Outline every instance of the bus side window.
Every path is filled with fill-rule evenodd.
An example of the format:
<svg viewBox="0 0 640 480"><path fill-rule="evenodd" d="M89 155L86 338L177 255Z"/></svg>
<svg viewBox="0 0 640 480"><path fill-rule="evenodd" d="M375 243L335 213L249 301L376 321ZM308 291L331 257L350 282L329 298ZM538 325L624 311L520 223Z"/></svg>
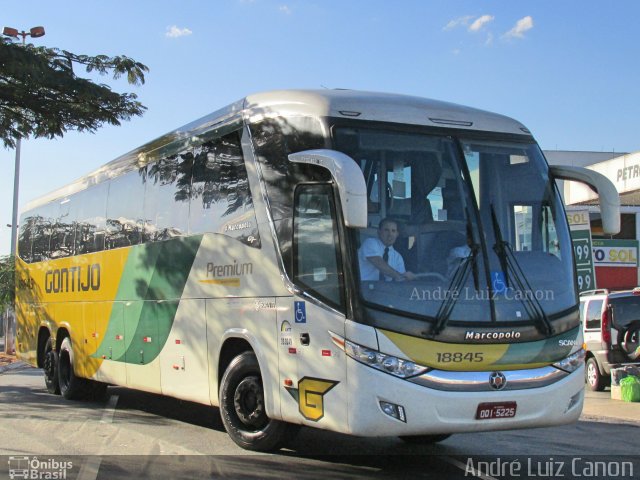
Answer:
<svg viewBox="0 0 640 480"><path fill-rule="evenodd" d="M111 180L108 192L105 243L105 249L111 249L140 244L141 232L142 205L145 185L137 172L131 172Z"/></svg>
<svg viewBox="0 0 640 480"><path fill-rule="evenodd" d="M27 214L22 214L19 222L18 245L18 254L21 259L27 263L33 262L32 247L35 235L35 226L37 222L37 217L35 212L30 212Z"/></svg>
<svg viewBox="0 0 640 480"><path fill-rule="evenodd" d="M58 208L51 238L51 257L52 259L70 256L74 254L74 246L75 226L77 210L75 207L75 200L73 196L65 198L58 202Z"/></svg>
<svg viewBox="0 0 640 480"><path fill-rule="evenodd" d="M293 270L295 283L337 308L343 309L344 302L343 293L343 277L338 246L338 237L332 188L328 185L319 185L302 185L297 188L295 194L294 225L294 263Z"/></svg>
<svg viewBox="0 0 640 480"><path fill-rule="evenodd" d="M209 233L222 233L254 248L260 248L260 241L241 143L240 131L234 131L223 136L213 136L193 149L193 170L191 186L191 199L189 217L189 234Z"/></svg>
<svg viewBox="0 0 640 480"><path fill-rule="evenodd" d="M106 224L105 217L108 187L108 183L101 183L76 194L78 202L78 211L75 235L75 250L76 254L81 254L102 251L104 248L104 240Z"/></svg>
<svg viewBox="0 0 640 480"><path fill-rule="evenodd" d="M145 167L144 219L143 242L166 240L172 238L186 235L188 231L189 205L191 178L191 167L193 155L191 151L187 149L160 159L154 163Z"/></svg>

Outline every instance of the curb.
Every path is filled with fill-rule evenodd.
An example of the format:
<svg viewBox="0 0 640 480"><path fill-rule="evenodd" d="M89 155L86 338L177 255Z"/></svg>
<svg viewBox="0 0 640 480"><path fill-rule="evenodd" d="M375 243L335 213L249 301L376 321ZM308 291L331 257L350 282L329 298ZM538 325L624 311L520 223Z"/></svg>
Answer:
<svg viewBox="0 0 640 480"><path fill-rule="evenodd" d="M631 419L600 415L588 414L584 414L579 417L579 421L586 421L602 423L613 424L620 424L637 427L640 426L640 420Z"/></svg>
<svg viewBox="0 0 640 480"><path fill-rule="evenodd" d="M0 374L2 374L8 371L18 370L23 369L28 367L30 368L31 366L21 361L17 361L10 364L4 366L0 366Z"/></svg>

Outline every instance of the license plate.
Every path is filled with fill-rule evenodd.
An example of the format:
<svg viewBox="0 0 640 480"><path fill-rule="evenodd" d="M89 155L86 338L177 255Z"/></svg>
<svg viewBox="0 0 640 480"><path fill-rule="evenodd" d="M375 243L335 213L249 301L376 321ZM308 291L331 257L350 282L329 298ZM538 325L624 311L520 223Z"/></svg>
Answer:
<svg viewBox="0 0 640 480"><path fill-rule="evenodd" d="M476 420L482 420L502 418L510 418L515 417L517 406L516 402L493 402L491 403L480 403L477 408L476 415Z"/></svg>

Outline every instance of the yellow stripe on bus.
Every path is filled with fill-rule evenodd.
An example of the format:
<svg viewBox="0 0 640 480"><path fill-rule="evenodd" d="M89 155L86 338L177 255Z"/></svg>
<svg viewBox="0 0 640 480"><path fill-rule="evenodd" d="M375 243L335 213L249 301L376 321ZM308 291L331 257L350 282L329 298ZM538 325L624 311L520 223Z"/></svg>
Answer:
<svg viewBox="0 0 640 480"><path fill-rule="evenodd" d="M205 284L225 285L226 286L240 287L240 278L231 278L227 279L216 279L204 280L200 280L200 283Z"/></svg>
<svg viewBox="0 0 640 480"><path fill-rule="evenodd" d="M421 365L444 370L457 371L482 371L492 369L496 363L503 357L509 348L510 344L458 344L439 342L410 336L384 330L377 330L392 342L411 360ZM499 365L498 369L505 370L520 368L515 365ZM528 364L528 368L534 367Z"/></svg>

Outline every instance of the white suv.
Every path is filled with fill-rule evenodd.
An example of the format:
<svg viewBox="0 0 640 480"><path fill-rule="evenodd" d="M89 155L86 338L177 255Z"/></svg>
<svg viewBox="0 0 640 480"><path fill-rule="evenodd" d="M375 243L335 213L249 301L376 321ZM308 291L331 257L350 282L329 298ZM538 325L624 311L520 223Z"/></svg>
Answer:
<svg viewBox="0 0 640 480"><path fill-rule="evenodd" d="M606 289L587 291L580 294L580 313L586 350L586 382L591 390L600 391L610 384L610 369L625 365L640 362L640 349L639 345L640 329L640 287L630 291L610 292Z"/></svg>

